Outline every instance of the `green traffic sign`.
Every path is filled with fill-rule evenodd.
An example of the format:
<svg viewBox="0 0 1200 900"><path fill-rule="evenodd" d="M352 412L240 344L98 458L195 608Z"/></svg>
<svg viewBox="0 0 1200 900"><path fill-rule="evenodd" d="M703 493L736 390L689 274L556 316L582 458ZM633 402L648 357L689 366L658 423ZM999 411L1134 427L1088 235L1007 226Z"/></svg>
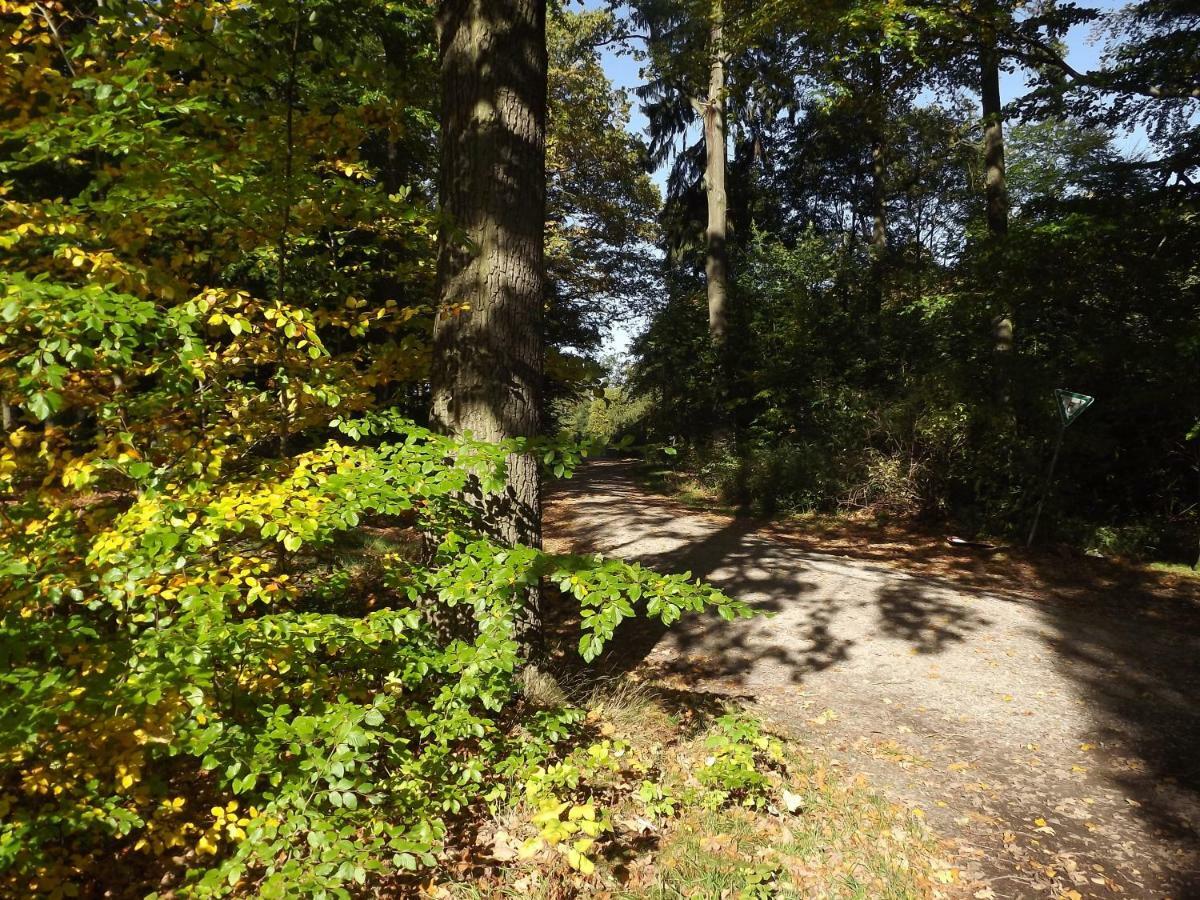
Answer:
<svg viewBox="0 0 1200 900"><path fill-rule="evenodd" d="M1055 395L1058 402L1061 419L1064 428L1069 425L1089 407L1094 401L1094 397L1061 389L1055 389Z"/></svg>

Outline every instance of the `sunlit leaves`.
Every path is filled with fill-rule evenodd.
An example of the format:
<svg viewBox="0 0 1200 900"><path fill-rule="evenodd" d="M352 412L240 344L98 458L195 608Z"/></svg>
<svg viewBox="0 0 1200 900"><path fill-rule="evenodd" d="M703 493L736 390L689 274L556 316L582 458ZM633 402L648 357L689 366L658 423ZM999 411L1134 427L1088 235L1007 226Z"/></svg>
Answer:
<svg viewBox="0 0 1200 900"><path fill-rule="evenodd" d="M52 844L65 829L78 847L96 847L111 832L144 853L191 848L190 885L201 894L225 894L251 875L269 886L314 890L433 864L448 816L503 794L510 779L538 763L575 719L547 722L547 745L536 754L501 723L519 699L514 618L532 585L548 578L584 609L585 657L591 660L638 605L668 624L685 611L714 607L724 615L748 615L746 607L681 575L665 577L619 561L555 555L527 547L502 547L472 530L467 494L500 490L509 453L535 451L552 466L573 466L583 450L522 440L496 445L435 435L390 412L337 422L341 432L367 440L362 444L328 443L241 481L152 483L129 506L82 529L70 514L16 518L18 529L0 552L0 571L10 575L0 599L0 635L14 650L0 684L20 691L21 700L0 710L14 726L8 744L22 760L37 746L43 763L29 768L19 813L0 834L26 834L14 878L53 857ZM367 607L338 569L319 579L307 574L331 548L345 544L365 519L379 515L415 521L439 543L429 559L392 550L377 558L383 602ZM545 822L546 840L563 848L568 864L585 875L594 866L587 852L600 830L598 811L563 807L563 818ZM463 609L472 627L449 641L430 628L429 608ZM195 803L175 804L181 778L206 785ZM134 461L127 473L148 479L152 473ZM81 734L94 752L79 754Z"/></svg>

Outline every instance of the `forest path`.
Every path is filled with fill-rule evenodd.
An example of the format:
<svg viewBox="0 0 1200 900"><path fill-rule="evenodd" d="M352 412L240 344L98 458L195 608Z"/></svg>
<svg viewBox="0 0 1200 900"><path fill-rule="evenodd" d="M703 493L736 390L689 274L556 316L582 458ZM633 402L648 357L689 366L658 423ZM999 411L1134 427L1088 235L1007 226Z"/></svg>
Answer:
<svg viewBox="0 0 1200 900"><path fill-rule="evenodd" d="M677 687L738 697L784 731L827 753L849 772L865 772L881 792L920 810L947 842L959 875L949 890L967 897L1200 897L1200 616L1189 598L1145 597L1123 586L1070 596L1005 596L868 562L810 551L768 522L693 512L640 487L629 463L600 459L552 489L546 506L548 544L554 549L606 553L669 571L689 571L773 616L729 623L714 617L692 617L668 630L630 622L617 635L609 665L654 675Z"/></svg>

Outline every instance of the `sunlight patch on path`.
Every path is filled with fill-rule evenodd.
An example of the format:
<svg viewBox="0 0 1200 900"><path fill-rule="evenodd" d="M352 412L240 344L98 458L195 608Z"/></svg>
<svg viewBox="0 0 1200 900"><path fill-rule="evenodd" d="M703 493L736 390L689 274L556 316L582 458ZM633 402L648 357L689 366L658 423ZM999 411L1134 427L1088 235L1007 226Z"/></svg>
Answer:
<svg viewBox="0 0 1200 900"><path fill-rule="evenodd" d="M1200 822L1200 774L1191 753L1200 730L1200 638L1138 616L983 593L878 565L806 551L769 535L758 521L693 513L640 489L627 464L600 460L557 490L548 510L549 536L574 548L628 558L668 571L689 571L772 615L736 623L702 618L685 621L669 631L637 634L622 643L622 664L684 687L722 692L754 704L782 729L820 746L925 813L957 846L964 895L1027 896L1185 896L1200 888L1197 827Z"/></svg>

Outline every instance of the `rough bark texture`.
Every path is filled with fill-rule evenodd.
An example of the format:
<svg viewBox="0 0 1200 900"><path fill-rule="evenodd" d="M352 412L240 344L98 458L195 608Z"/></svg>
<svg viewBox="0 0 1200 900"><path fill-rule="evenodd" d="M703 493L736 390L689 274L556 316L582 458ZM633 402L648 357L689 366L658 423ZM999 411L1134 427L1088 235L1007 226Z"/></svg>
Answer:
<svg viewBox="0 0 1200 900"><path fill-rule="evenodd" d="M878 265L883 259L888 250L888 230L886 200L886 146L881 123L876 126L871 149L871 205L872 226L870 243L872 256Z"/></svg>
<svg viewBox="0 0 1200 900"><path fill-rule="evenodd" d="M441 206L447 221L439 240L438 278L440 305L435 321L432 375L432 420L444 432L493 441L539 433L543 346L546 82L545 0L442 0L438 17L442 86ZM499 542L539 546L541 542L540 480L537 460L529 455L509 457L507 494L479 505L483 524ZM520 626L527 645L541 631L536 599L531 597L527 620Z"/></svg>
<svg viewBox="0 0 1200 900"><path fill-rule="evenodd" d="M728 276L726 164L725 82L723 38L723 10L721 0L714 2L710 41L710 66L709 89L703 112L706 158L705 179L707 196L706 263L706 278L710 336L717 347L724 347L728 336Z"/></svg>
<svg viewBox="0 0 1200 900"><path fill-rule="evenodd" d="M985 186L988 228L992 234L1006 234L1008 229L1008 217L1009 205L1005 174L1005 157L1003 133L1003 119L999 83L999 59L997 51L994 29L986 27L982 36L980 57L981 71L981 93L984 135Z"/></svg>
<svg viewBox="0 0 1200 900"><path fill-rule="evenodd" d="M992 2L985 5L984 25L980 35L981 100L983 120L986 215L989 233L995 241L1001 239L1008 233L1009 202L1005 174L1005 157L1003 131L1003 116L999 83L999 55L996 44L995 22L996 10ZM1014 329L1012 311L1006 307L992 319L993 361L993 394L997 403L1005 407L1010 404L1010 387L1014 350Z"/></svg>

